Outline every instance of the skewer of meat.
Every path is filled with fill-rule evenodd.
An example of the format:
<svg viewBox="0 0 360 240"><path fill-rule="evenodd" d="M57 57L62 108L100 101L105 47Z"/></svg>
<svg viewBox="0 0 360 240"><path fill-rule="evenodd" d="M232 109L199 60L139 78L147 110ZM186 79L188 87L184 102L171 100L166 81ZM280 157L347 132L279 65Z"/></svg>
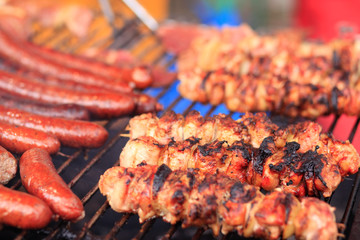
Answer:
<svg viewBox="0 0 360 240"><path fill-rule="evenodd" d="M183 141L188 138L193 137L200 139L200 144L205 144L216 140L225 141L229 144L240 141L250 144L257 149L266 137L273 136L277 147L283 147L289 141L296 141L301 143L301 151L313 150L320 140L320 136L322 129L320 125L310 121L289 126L281 129L269 119L265 113L252 113L246 112L241 118L234 120L230 117L220 114L205 118L197 111L192 111L185 116L178 114L172 111L168 111L159 118L154 114L144 114L134 117L129 121L130 135L130 139L134 139L143 136L148 136L152 137L161 144L167 144L171 141Z"/></svg>
<svg viewBox="0 0 360 240"><path fill-rule="evenodd" d="M113 117L131 113L134 111L135 105L133 98L125 94L119 94L99 92L87 92L65 88L66 87L55 86L31 80L17 75L2 71L0 71L0 90L9 94L29 99L33 99L41 102L55 104L74 104L85 107L87 109L96 116L104 118L105 117Z"/></svg>
<svg viewBox="0 0 360 240"><path fill-rule="evenodd" d="M145 136L129 140L120 155L120 167L135 167L144 163L152 165L166 164L173 170L185 170L189 168L196 168L209 174L220 172L244 182L257 186L269 191L279 188L300 197L307 195L318 195L320 191L325 197L330 196L345 176L356 173L360 165L360 158L356 151L350 144L340 143L331 138L324 136L313 149L302 151L303 146L297 142L293 141L286 142L285 147L276 147L274 137L270 136L264 139L258 149L242 141L237 141L230 145L224 141L215 141L205 144L199 144L200 139L192 137L181 142L171 141L166 145L162 145L152 137ZM341 152L335 151L341 147Z"/></svg>
<svg viewBox="0 0 360 240"><path fill-rule="evenodd" d="M224 102L229 110L242 112L249 111L271 111L293 117L298 116L313 118L331 113L354 115L359 115L359 67L358 41L336 41L323 45L307 43L300 40L295 40L287 35L259 36L250 30L250 34L242 34L239 26L241 38L234 42L226 40L234 35L225 33L221 36L197 38L193 42L190 49L180 54L178 63L179 67L179 77L180 81L179 90L182 96L191 100L216 105Z"/></svg>
<svg viewBox="0 0 360 240"><path fill-rule="evenodd" d="M278 128L278 126L271 122L265 113L256 113L258 114L247 113L240 119L235 121L231 118L221 114L206 118L202 117L200 113L196 111L192 111L184 117L184 116L168 110L164 115L159 118L154 114L149 113L133 117L129 122L130 132L130 138L133 139L142 136L150 136L155 138L161 144L167 144L173 139L176 141L182 141L192 136L201 139L199 143L207 143L217 139L220 141L224 140L231 144L236 141L241 140L251 144L255 147L259 147L262 140L268 136L274 135L274 133Z"/></svg>
<svg viewBox="0 0 360 240"><path fill-rule="evenodd" d="M132 68L123 68L111 66L101 62L96 61L92 59L79 56L58 51L28 42L23 42L27 50L32 52L32 53L40 56L45 59L49 60L65 66L82 70L90 72L93 74L102 76L111 79L115 80L128 82L134 84L136 88L142 89L148 87L152 84L152 79L150 74L150 70L145 66L139 66Z"/></svg>
<svg viewBox="0 0 360 240"><path fill-rule="evenodd" d="M56 117L70 119L85 120L89 120L90 116L89 111L85 108L77 105L71 104L62 104L64 105L50 104L43 103L33 100L25 99L18 96L14 96L6 93L0 92L0 105L9 108L14 108L35 114L51 117Z"/></svg>
<svg viewBox="0 0 360 240"><path fill-rule="evenodd" d="M52 134L58 138L61 143L66 146L75 147L96 148L102 146L107 139L108 133L105 128L97 124L91 122L78 120L71 120L59 118L41 116L39 115L33 114L15 109L7 108L0 106L0 121L1 121L18 126L30 128Z"/></svg>
<svg viewBox="0 0 360 240"><path fill-rule="evenodd" d="M2 31L0 31L0 54L4 59L9 60L24 68L40 73L44 75L52 76L66 81L72 81L77 82L83 84L89 84L104 88L115 90L121 92L131 92L132 88L128 82L121 81L96 75L87 71L65 66L54 61L47 59L43 58L39 55L35 54L23 47L21 42L17 42L13 39L8 36Z"/></svg>
<svg viewBox="0 0 360 240"><path fill-rule="evenodd" d="M240 235L246 237L257 237L265 239L272 239L287 238L293 235L298 239L337 239L337 228L332 207L316 198L303 198L299 200L293 195L277 191L264 196L256 187L239 182L220 173L212 174L204 174L193 169L172 171L166 165L156 166L143 165L137 168L114 167L108 170L100 177L99 188L102 194L106 196L113 210L120 212L138 213L141 222L154 217L161 217L172 224L182 220L182 227L194 226L209 227L216 236L220 230L224 235L235 230Z"/></svg>
<svg viewBox="0 0 360 240"><path fill-rule="evenodd" d="M254 76L249 74L241 76L236 76L220 70L208 73L192 71L178 74L181 82L178 89L181 95L186 98L204 103L209 103L213 105L224 103L230 111L246 112L247 111L269 111L293 117L298 116L313 118L331 113L353 115L359 115L360 111L359 105L360 93L359 89L345 84L346 78L335 85L328 84L326 87L315 83L304 84L295 82L274 74ZM328 77L323 79L323 82L328 82Z"/></svg>

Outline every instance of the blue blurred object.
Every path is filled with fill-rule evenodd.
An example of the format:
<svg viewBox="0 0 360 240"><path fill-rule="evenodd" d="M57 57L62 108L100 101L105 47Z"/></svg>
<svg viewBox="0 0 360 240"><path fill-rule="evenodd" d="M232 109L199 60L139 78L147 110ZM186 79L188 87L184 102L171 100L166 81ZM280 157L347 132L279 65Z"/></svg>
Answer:
<svg viewBox="0 0 360 240"><path fill-rule="evenodd" d="M199 19L201 23L220 27L224 25L238 25L242 22L239 10L239 1L235 0L201 0L196 2L193 11Z"/></svg>

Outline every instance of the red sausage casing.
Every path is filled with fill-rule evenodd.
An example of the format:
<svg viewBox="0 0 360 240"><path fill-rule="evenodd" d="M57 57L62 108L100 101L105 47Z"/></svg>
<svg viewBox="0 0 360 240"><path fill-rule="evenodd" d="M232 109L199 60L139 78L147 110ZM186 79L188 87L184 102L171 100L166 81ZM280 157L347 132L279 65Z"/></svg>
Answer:
<svg viewBox="0 0 360 240"><path fill-rule="evenodd" d="M15 109L4 107L0 105L0 121L15 125L34 129L52 134L56 136L62 144L72 147L80 147L93 148L100 147L107 140L108 132L101 126L91 122L79 120L71 120L60 118L47 117L29 113Z"/></svg>
<svg viewBox="0 0 360 240"><path fill-rule="evenodd" d="M8 36L2 31L0 31L0 55L9 60L17 65L42 74L46 76L52 76L56 77L65 81L74 81L79 83L95 85L101 87L107 86L110 88L120 92L131 92L132 88L128 82L122 81L116 81L110 78L105 77L91 73L91 72L67 66L48 59L43 58L36 54L34 54L25 47L21 45L22 43Z"/></svg>
<svg viewBox="0 0 360 240"><path fill-rule="evenodd" d="M21 98L23 97L11 95L0 91L0 105L10 108L14 108L35 114L52 117L57 117L69 119L86 120L90 120L90 115L89 111L85 108L74 104L52 104L42 103L38 101L27 99Z"/></svg>
<svg viewBox="0 0 360 240"><path fill-rule="evenodd" d="M109 78L111 79L124 81L134 83L137 88L145 88L150 86L153 80L150 73L149 68L145 66L136 66L132 68L128 67L117 67L106 64L102 62L96 61L92 59L67 53L57 51L52 49L26 42L25 43L26 49L31 52L44 58L50 61L53 61L66 66L79 69L90 72L94 74Z"/></svg>
<svg viewBox="0 0 360 240"><path fill-rule="evenodd" d="M0 185L0 223L24 229L38 229L47 226L50 221L52 216L52 212L48 205L42 200L36 197L26 193L10 189L4 186Z"/></svg>
<svg viewBox="0 0 360 240"><path fill-rule="evenodd" d="M131 96L122 93L96 92L87 92L78 90L73 88L71 89L57 85L49 84L31 79L26 78L7 72L0 70L0 90L7 93L29 99L31 99L45 103L58 104L74 104L85 107L87 109L96 116L101 117L114 117L126 114L132 113L135 107L135 103Z"/></svg>
<svg viewBox="0 0 360 240"><path fill-rule="evenodd" d="M58 174L52 162L50 155L42 149L35 148L27 151L22 155L19 162L20 168L20 175L22 183L28 192L44 200L50 207L55 214L59 215L62 219L74 221L81 220L85 214L82 203L78 197L74 194L64 181Z"/></svg>
<svg viewBox="0 0 360 240"><path fill-rule="evenodd" d="M58 139L54 135L50 134L34 129L23 127L18 126L0 121L0 145L12 152L17 153L23 153L28 150L32 148L41 148L46 150L49 154L53 154L58 152L60 147L60 143Z"/></svg>

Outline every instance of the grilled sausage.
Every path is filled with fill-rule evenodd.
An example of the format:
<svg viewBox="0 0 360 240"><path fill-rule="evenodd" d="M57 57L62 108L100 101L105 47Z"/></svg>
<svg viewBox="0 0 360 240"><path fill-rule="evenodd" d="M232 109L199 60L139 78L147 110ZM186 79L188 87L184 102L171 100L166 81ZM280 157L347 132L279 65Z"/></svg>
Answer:
<svg viewBox="0 0 360 240"><path fill-rule="evenodd" d="M22 153L30 149L35 147L45 149L49 154L53 154L59 151L60 146L60 142L56 137L51 134L45 133L45 132L29 128L17 126L0 121L0 145L12 152L17 153Z"/></svg>
<svg viewBox="0 0 360 240"><path fill-rule="evenodd" d="M44 149L35 148L27 151L22 155L19 162L20 168L20 175L22 183L28 192L38 197L46 202L50 207L53 212L65 220L70 220L74 221L81 220L85 214L82 203L78 197L74 194L64 181L57 173L50 156Z"/></svg>
<svg viewBox="0 0 360 240"><path fill-rule="evenodd" d="M69 67L75 68L86 71L108 78L129 82L135 84L136 88L145 88L151 85L152 81L153 81L148 67L144 66L137 66L133 68L122 68L109 65L92 59L61 52L48 48L36 45L29 42L24 42L27 50L50 61L53 61L59 64Z"/></svg>
<svg viewBox="0 0 360 240"><path fill-rule="evenodd" d="M0 147L0 184L6 184L15 176L17 169L17 161L12 154L7 151L6 149L1 146Z"/></svg>
<svg viewBox="0 0 360 240"><path fill-rule="evenodd" d="M55 117L70 119L85 120L89 120L90 116L89 112L86 108L72 104L60 104L62 105L54 104L48 104L33 100L25 99L18 96L16 97L6 93L0 92L0 105L10 108L14 108L28 112L44 116Z"/></svg>
<svg viewBox="0 0 360 240"><path fill-rule="evenodd" d="M70 120L59 118L47 117L34 114L15 109L0 106L0 121L24 127L26 127L53 134L58 138L61 144L72 147L80 147L93 148L100 147L107 140L108 132L101 126L97 124L85 121L77 120Z"/></svg>
<svg viewBox="0 0 360 240"><path fill-rule="evenodd" d="M24 47L22 42L17 42L13 39L8 36L2 31L0 31L0 55L4 58L13 62L17 65L21 66L32 71L38 72L44 75L53 76L64 80L65 81L69 80L85 84L89 84L101 87L108 86L110 88L120 92L131 92L132 88L128 82L116 80L116 81L110 78L103 77L89 72L71 67L68 67L58 63L42 57L29 51Z"/></svg>
<svg viewBox="0 0 360 240"><path fill-rule="evenodd" d="M22 96L23 98L32 99L46 103L61 104L74 104L85 107L93 114L99 117L114 117L134 112L135 104L133 98L125 94L112 93L108 92L101 92L95 93L69 89L64 87L56 86L43 83L18 76L4 71L0 71L0 90L4 91L13 95Z"/></svg>
<svg viewBox="0 0 360 240"><path fill-rule="evenodd" d="M51 220L52 215L52 211L46 203L40 199L36 197L26 193L10 189L4 186L0 185L0 222L5 224L19 228L28 229L33 229L42 228L48 225Z"/></svg>

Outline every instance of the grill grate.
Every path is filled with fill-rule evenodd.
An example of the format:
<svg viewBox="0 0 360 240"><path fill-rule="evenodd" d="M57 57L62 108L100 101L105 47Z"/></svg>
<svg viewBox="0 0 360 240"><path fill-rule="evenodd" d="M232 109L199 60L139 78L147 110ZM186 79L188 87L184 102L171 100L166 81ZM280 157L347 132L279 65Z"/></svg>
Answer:
<svg viewBox="0 0 360 240"><path fill-rule="evenodd" d="M60 152L52 158L58 172L76 194L80 197L86 212L85 219L76 223L71 223L62 221L54 222L44 229L33 231L27 231L5 226L0 230L0 238L5 239L30 239L34 238L57 239L156 239L214 239L209 230L202 228L194 228L182 229L179 223L173 226L158 219L154 219L139 225L137 215L115 213L109 206L105 198L99 192L97 183L100 176L107 169L118 164L118 158L121 150L128 140L120 135L125 132L130 116L106 121L99 122L109 131L109 139L103 147L96 149L77 149L62 147ZM77 53L91 47L96 47L102 49L112 48L116 49L126 48L136 55L139 59L149 63L162 65L173 70L176 57L166 54L156 37L136 16L124 16L117 11L116 16L117 29L113 35L110 29L103 28L107 21L99 12L86 39L79 39L73 36L65 28L51 29L34 25L34 33L31 40L39 44L49 46L62 51ZM360 222L356 215L354 220L355 211L359 203L359 195L360 173L355 176L347 177L331 197L325 200L336 207L337 222L343 223L348 226L343 231L347 236L360 234L355 231L351 232L352 221ZM150 88L143 91L148 94L157 98L165 107L164 111L173 110L178 113L186 114L193 110L198 110L202 115L207 116L220 113L224 113L239 119L240 113L229 112L224 105L216 106L205 105L182 98L176 91L178 81L170 86L163 88ZM331 133L341 124L340 117L335 115L327 131ZM359 117L355 122L347 139L351 141L355 138L360 120ZM18 174L8 185L15 189L23 190ZM242 239L235 234L231 233L226 236L220 235L216 239Z"/></svg>

